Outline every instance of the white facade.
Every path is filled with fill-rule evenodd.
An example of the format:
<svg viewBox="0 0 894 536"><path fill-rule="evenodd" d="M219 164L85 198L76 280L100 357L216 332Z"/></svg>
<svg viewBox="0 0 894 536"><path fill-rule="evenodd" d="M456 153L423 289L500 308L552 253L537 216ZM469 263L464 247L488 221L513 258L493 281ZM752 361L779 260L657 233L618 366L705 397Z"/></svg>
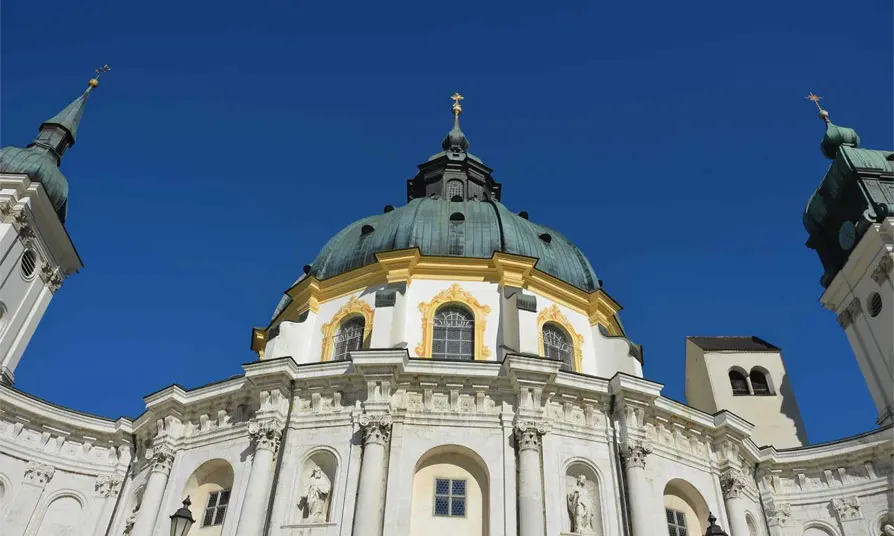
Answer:
<svg viewBox="0 0 894 536"><path fill-rule="evenodd" d="M890 217L880 223L871 225L850 254L846 264L837 274L821 298L823 305L837 314L839 323L845 331L852 347L872 398L878 410L878 424L883 425L894 423L894 285L892 271L894 264L894 217Z"/></svg>

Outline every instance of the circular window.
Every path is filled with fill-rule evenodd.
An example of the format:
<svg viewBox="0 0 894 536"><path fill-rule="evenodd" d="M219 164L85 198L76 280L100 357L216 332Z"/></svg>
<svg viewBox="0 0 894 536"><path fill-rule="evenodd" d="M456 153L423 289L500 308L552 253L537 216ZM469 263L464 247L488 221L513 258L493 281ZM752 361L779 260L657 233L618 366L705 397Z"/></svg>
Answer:
<svg viewBox="0 0 894 536"><path fill-rule="evenodd" d="M24 278L29 279L34 275L37 264L37 256L35 252L31 250L26 250L22 257L21 264L21 272Z"/></svg>
<svg viewBox="0 0 894 536"><path fill-rule="evenodd" d="M882 309L883 305L882 300L880 294L876 292L870 295L868 301L868 309L871 317L877 317L880 313Z"/></svg>

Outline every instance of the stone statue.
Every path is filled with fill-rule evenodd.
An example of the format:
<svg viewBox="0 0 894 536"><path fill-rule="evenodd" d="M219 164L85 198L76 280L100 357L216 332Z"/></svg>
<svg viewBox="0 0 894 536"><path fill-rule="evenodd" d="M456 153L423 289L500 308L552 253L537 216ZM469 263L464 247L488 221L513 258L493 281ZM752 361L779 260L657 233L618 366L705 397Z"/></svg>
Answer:
<svg viewBox="0 0 894 536"><path fill-rule="evenodd" d="M304 510L304 519L313 522L318 522L322 523L328 521L328 515L331 486L328 478L319 467L315 467L311 472L308 485L306 486L304 495L302 496L299 504Z"/></svg>
<svg viewBox="0 0 894 536"><path fill-rule="evenodd" d="M571 523L571 532L579 534L595 534L596 532L593 526L594 521L593 504L592 498L587 487L587 480L585 475L579 475L571 490L567 495L567 505Z"/></svg>

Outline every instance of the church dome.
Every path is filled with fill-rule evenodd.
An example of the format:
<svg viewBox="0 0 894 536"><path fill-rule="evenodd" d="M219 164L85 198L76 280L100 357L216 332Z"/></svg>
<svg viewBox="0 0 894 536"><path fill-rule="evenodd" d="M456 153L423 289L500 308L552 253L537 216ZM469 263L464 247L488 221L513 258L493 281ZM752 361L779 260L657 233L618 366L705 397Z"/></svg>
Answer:
<svg viewBox="0 0 894 536"><path fill-rule="evenodd" d="M376 253L417 247L422 255L489 258L496 252L505 252L538 259L536 268L584 291L591 292L599 288L599 281L590 264L578 247L554 230L532 222L522 216L512 212L497 200L470 200L454 201L438 198L421 198L411 200L408 204L381 214L363 218L349 225L328 241L311 265L310 274L319 279L326 279L359 267L376 262Z"/></svg>

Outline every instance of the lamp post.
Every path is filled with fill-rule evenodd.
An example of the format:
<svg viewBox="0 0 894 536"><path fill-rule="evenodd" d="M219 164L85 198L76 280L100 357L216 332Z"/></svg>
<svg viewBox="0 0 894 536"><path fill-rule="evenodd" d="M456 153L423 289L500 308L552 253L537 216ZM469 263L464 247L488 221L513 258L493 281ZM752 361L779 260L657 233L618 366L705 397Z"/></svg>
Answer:
<svg viewBox="0 0 894 536"><path fill-rule="evenodd" d="M727 536L727 533L720 527L716 523L716 517L712 515L710 512L708 518L709 526L706 531L705 536Z"/></svg>
<svg viewBox="0 0 894 536"><path fill-rule="evenodd" d="M189 509L191 502L188 496L183 502L183 506L170 516L171 522L171 527L170 536L186 536L195 521L193 518Z"/></svg>

